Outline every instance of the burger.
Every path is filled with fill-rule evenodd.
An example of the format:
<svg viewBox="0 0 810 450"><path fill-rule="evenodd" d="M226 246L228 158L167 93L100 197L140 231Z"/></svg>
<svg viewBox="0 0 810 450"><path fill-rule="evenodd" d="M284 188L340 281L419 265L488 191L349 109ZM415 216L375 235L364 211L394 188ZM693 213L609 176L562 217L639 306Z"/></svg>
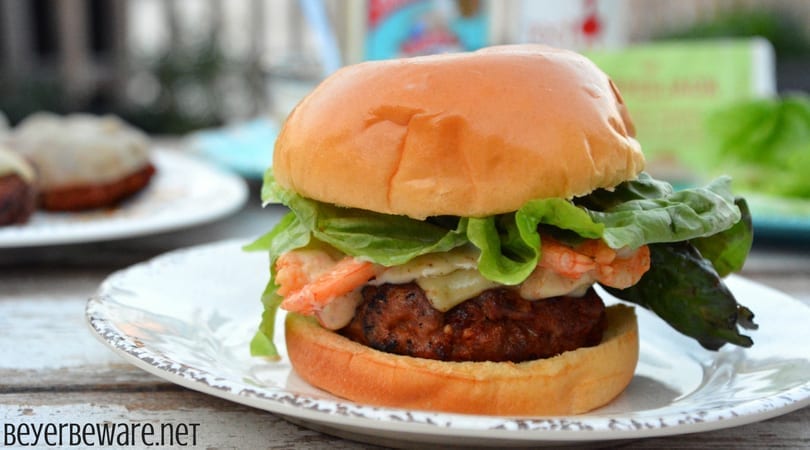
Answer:
<svg viewBox="0 0 810 450"><path fill-rule="evenodd" d="M24 224L29 220L37 206L37 172L26 159L0 144L0 226Z"/></svg>
<svg viewBox="0 0 810 450"><path fill-rule="evenodd" d="M360 403L413 409L499 415L565 415L585 412L607 404L624 390L632 378L638 360L639 340L634 304L651 310L675 328L713 351L727 343L749 347L753 343L737 327L754 328L752 312L738 304L720 278L742 266L753 238L746 203L731 194L728 178L720 178L707 186L677 191L643 172L644 158L630 117L616 85L588 59L573 52L535 45L490 47L476 52L361 63L341 69L320 84L289 115L276 141L272 167L266 173L261 193L265 203L280 202L290 209L274 228L246 248L270 252L270 280L262 297L264 312L250 351L257 356L279 358L273 339L277 308L286 309L285 334L287 356L297 374L311 384L335 395ZM607 307L599 294L605 291L626 301Z"/></svg>
<svg viewBox="0 0 810 450"><path fill-rule="evenodd" d="M10 148L31 162L37 172L38 208L54 212L73 212L112 207L144 190L150 183L157 170L150 160L150 142L144 133L112 115L100 116L88 114L74 114L63 116L45 112L40 112L27 117L11 133L8 142Z"/></svg>

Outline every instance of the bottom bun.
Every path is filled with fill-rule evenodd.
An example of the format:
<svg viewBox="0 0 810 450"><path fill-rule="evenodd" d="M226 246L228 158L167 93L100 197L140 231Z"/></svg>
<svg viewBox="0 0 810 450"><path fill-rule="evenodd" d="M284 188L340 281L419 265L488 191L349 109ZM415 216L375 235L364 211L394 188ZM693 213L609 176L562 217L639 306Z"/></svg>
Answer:
<svg viewBox="0 0 810 450"><path fill-rule="evenodd" d="M293 368L307 382L340 397L366 404L414 409L492 415L566 415L582 413L607 404L626 388L633 376L637 362L639 349L637 324L634 308L622 305L607 307L607 327L601 344L564 353L551 358L518 363L502 362L447 362L385 353L357 343L319 326L314 318L288 313L286 321L286 345Z"/></svg>

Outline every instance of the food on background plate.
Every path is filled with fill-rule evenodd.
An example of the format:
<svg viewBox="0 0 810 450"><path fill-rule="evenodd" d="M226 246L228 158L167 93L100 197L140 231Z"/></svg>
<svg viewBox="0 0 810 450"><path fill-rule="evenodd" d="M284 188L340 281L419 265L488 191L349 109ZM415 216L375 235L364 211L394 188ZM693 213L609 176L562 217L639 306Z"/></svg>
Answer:
<svg viewBox="0 0 810 450"><path fill-rule="evenodd" d="M720 277L741 268L751 243L751 227L744 200L732 197L727 177L706 186L677 192L643 172L644 160L631 119L613 82L590 61L575 53L542 46L503 46L468 53L362 63L342 69L324 81L292 111L275 144L273 167L266 172L262 194L264 202L281 202L291 210L271 231L246 248L270 251L270 280L262 298L265 308L259 330L250 345L253 355L279 358L273 339L277 307L289 311L285 322L287 353L295 371L312 385L356 402L407 408L497 415L553 415L581 413L607 404L627 387L637 365L639 340L634 309L624 304L606 307L594 288L597 283L614 295L654 311L676 329L714 350L728 343L750 347L752 339L739 333L738 326L754 329L753 314L734 299Z"/></svg>
<svg viewBox="0 0 810 450"><path fill-rule="evenodd" d="M149 157L149 141L146 135L113 116L97 116L82 114L62 116L46 113L38 113L27 118L14 129L7 140L10 146L33 163L39 174L40 208L53 211L77 211L112 206L140 191L148 185L155 171Z"/></svg>
<svg viewBox="0 0 810 450"><path fill-rule="evenodd" d="M32 166L21 156L0 145L0 226L26 223L36 208L37 196L36 180L37 176Z"/></svg>

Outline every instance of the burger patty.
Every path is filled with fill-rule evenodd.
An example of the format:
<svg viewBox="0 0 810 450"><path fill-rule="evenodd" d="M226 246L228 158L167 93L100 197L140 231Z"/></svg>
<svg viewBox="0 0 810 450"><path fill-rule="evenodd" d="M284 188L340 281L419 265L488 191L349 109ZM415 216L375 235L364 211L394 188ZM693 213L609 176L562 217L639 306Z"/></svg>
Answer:
<svg viewBox="0 0 810 450"><path fill-rule="evenodd" d="M0 176L0 225L20 224L26 222L33 212L36 206L36 189L16 174Z"/></svg>
<svg viewBox="0 0 810 450"><path fill-rule="evenodd" d="M151 163L127 176L115 182L104 184L69 187L49 190L40 194L40 204L43 209L54 211L75 211L112 206L143 189L149 182L155 172L155 168Z"/></svg>
<svg viewBox="0 0 810 450"><path fill-rule="evenodd" d="M351 322L339 333L357 342L385 352L446 361L506 361L519 362L549 357L582 347L599 345L605 326L605 307L600 297L591 289L582 297L559 297L530 301L521 298L515 290L500 288L488 290L444 312L434 309L422 289L415 283L396 285L366 286L362 291L363 300Z"/></svg>

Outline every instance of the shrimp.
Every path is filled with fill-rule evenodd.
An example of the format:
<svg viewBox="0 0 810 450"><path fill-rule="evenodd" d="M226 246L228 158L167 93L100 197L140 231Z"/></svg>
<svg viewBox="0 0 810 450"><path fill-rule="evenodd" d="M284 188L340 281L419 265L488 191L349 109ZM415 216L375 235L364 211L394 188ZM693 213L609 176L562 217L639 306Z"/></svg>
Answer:
<svg viewBox="0 0 810 450"><path fill-rule="evenodd" d="M613 249L609 247L601 239L590 239L592 240L587 240L575 248L577 251L592 258L599 265L611 264L617 258L617 252Z"/></svg>
<svg viewBox="0 0 810 450"><path fill-rule="evenodd" d="M329 304L337 299L344 297L376 276L381 269L378 265L347 256L338 261L334 261L326 253L315 250L310 252L318 252L323 254L312 254L295 251L286 254L277 261L277 273L276 280L279 285L277 292L284 297L281 307L288 311L311 315L321 311Z"/></svg>
<svg viewBox="0 0 810 450"><path fill-rule="evenodd" d="M331 268L336 264L335 260L331 258L329 254L320 250L295 250L283 254L276 260L276 274L275 278L276 282L279 286L277 293L282 296L286 296L291 293L300 289L307 284L311 283L315 278Z"/></svg>
<svg viewBox="0 0 810 450"><path fill-rule="evenodd" d="M617 258L609 264L598 265L596 278L601 284L619 289L623 289L635 285L650 268L650 251L648 246L644 245L625 258Z"/></svg>
<svg viewBox="0 0 810 450"><path fill-rule="evenodd" d="M578 279L588 275L600 283L610 287L621 289L629 287L637 283L650 266L650 256L649 249L646 245L626 254L621 255L609 247L602 240L588 240L574 248L568 247L545 235L542 239L542 252L539 267L550 270L567 278Z"/></svg>
<svg viewBox="0 0 810 450"><path fill-rule="evenodd" d="M540 260L538 265L543 268L549 269L559 274L572 279L577 279L596 268L596 264L593 259L570 248L550 238L542 238L542 251Z"/></svg>

